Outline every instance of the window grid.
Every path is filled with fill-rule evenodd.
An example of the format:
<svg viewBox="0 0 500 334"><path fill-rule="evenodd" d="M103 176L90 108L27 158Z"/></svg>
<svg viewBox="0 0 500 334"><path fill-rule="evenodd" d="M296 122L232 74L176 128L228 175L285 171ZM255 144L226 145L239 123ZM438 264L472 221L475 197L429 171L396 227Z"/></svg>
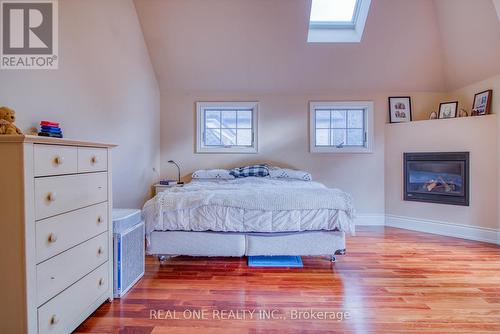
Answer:
<svg viewBox="0 0 500 334"><path fill-rule="evenodd" d="M203 120L204 128L203 133L204 133L203 137L204 145L210 147L251 147L253 144L253 109L249 108L231 109L205 108L203 111ZM219 127L213 127L207 128L207 112L218 112L219 116ZM238 129L243 130L251 130L251 139L249 145L239 145L240 140L238 134ZM233 112L235 120L235 127L223 127L223 112ZM219 130L219 144L209 144L207 141L207 129L211 130L215 129ZM240 112L250 112L250 127L240 127L238 123L239 123L239 116ZM234 131L234 137L235 143L227 145L223 143L223 130L230 130Z"/></svg>
<svg viewBox="0 0 500 334"><path fill-rule="evenodd" d="M320 129L328 130L328 145L317 145L317 135L315 135L315 146L320 147L340 146L347 147L364 147L366 144L366 134L365 125L366 121L365 117L365 110L357 108L353 109L327 108L316 108L315 111L315 122L317 121L317 115L318 111L329 111L329 128L322 127L318 127L315 123L315 130ZM362 123L363 127L349 127L349 122L350 112L354 111L360 111L362 114ZM362 144L358 145L350 145L349 130L361 130L362 134ZM335 127L333 124L333 112L345 112L345 121L344 123L345 127ZM339 144L334 144L334 139L332 135L332 130L344 130L345 139L343 143Z"/></svg>

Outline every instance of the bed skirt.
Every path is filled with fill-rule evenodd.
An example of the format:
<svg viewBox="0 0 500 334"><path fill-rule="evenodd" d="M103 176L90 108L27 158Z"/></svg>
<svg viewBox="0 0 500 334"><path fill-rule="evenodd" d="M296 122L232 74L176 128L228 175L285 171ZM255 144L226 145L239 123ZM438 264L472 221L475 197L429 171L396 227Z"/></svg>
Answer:
<svg viewBox="0 0 500 334"><path fill-rule="evenodd" d="M312 231L288 233L249 233L215 232L169 231L154 231L151 235L151 243L146 252L151 255L167 255L172 256L177 255L200 256L232 256L236 257L260 255L283 255L306 256L333 255L345 252L345 233L333 231Z"/></svg>

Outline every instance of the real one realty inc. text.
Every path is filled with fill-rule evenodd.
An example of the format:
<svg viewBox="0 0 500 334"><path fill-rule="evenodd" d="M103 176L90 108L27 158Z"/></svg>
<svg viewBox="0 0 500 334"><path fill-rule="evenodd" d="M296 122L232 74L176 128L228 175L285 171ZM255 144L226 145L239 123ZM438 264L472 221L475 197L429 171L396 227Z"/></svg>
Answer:
<svg viewBox="0 0 500 334"><path fill-rule="evenodd" d="M350 316L350 312L342 311L316 310L311 308L309 309L290 309L286 310L272 309L191 309L179 310L149 309L149 318L153 320L320 320L341 321L348 320Z"/></svg>

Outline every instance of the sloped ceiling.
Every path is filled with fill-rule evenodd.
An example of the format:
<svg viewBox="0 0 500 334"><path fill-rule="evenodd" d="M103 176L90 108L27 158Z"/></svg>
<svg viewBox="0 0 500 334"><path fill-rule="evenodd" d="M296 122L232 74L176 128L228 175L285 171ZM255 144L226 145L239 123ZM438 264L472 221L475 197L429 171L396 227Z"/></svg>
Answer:
<svg viewBox="0 0 500 334"><path fill-rule="evenodd" d="M271 93L316 92L401 91L440 90L445 87L442 56L433 0L373 0L362 42L358 44L307 44L307 37L310 0L135 0L136 6L141 22L144 34L162 91L243 92L247 93L262 92Z"/></svg>
<svg viewBox="0 0 500 334"><path fill-rule="evenodd" d="M295 92L336 93L395 91L441 91L483 78L491 72L500 73L500 62L492 60L500 57L498 20L491 20L490 16L496 17L492 0L373 0L362 42L358 44L310 44L306 43L310 0L134 0L160 87L163 92L194 92L291 94Z"/></svg>
<svg viewBox="0 0 500 334"><path fill-rule="evenodd" d="M500 19L497 15L493 1L489 0L435 0L439 28L441 35L445 76L448 90L462 87L468 84L488 78L500 73Z"/></svg>

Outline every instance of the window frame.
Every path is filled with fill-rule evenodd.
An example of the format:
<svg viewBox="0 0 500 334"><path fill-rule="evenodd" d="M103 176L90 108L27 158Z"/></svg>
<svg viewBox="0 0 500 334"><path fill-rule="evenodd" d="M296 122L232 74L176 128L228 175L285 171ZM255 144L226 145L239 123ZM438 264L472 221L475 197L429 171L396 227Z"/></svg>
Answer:
<svg viewBox="0 0 500 334"><path fill-rule="evenodd" d="M374 105L372 101L310 101L309 115L310 131L309 137L310 143L310 153L372 153L373 151L374 134L373 111ZM344 146L340 147L331 145L327 146L316 146L316 108L334 109L344 110L353 109L360 109L364 110L364 121L365 137L364 146Z"/></svg>
<svg viewBox="0 0 500 334"><path fill-rule="evenodd" d="M332 21L318 22L309 20L309 24L307 42L310 43L357 43L361 42L365 27L366 22L370 8L371 0L357 0L354 11L352 21L350 22L336 22Z"/></svg>
<svg viewBox="0 0 500 334"><path fill-rule="evenodd" d="M230 102L226 101L224 102L197 102L196 105L196 153L254 153L258 153L258 117L259 103L255 101L253 102ZM213 108L223 110L246 109L252 109L252 146L222 145L217 146L211 145L205 145L204 136L205 128L206 124L204 124L205 116L205 109L215 109Z"/></svg>

